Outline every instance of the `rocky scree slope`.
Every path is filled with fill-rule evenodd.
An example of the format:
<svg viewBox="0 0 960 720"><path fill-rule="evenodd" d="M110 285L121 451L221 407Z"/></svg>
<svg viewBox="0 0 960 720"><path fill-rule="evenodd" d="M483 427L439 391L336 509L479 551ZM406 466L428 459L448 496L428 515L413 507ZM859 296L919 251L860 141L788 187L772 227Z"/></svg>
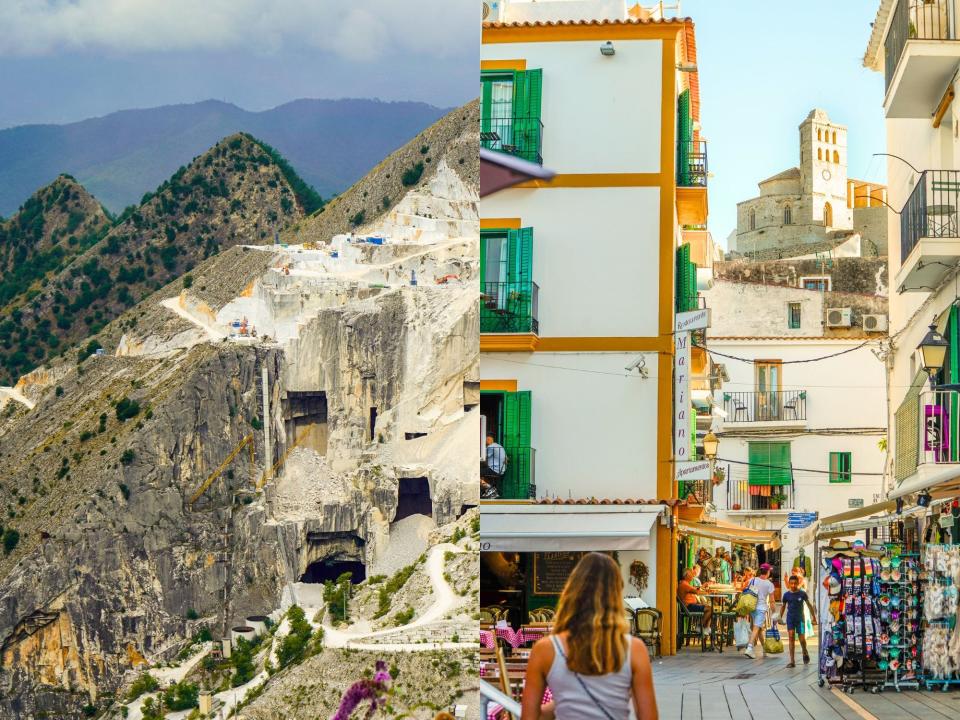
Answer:
<svg viewBox="0 0 960 720"><path fill-rule="evenodd" d="M218 616L230 615L234 592L263 609L273 607L282 573L272 532L261 537L257 523L246 537L231 520L235 493L254 486L260 472L243 455L206 493L202 509L191 508L187 498L252 429L257 412L256 379L263 364L276 373L277 354L244 347L204 344L174 358L144 360L106 356L56 368L58 389L48 386L36 409L28 412L20 406L0 423L0 463L3 467L0 500L7 508L6 529L16 528L20 541L0 559L0 717L39 717L42 711L64 718L80 717L78 709L121 684L124 673L153 658L174 652L195 630L194 618L206 619L219 632ZM234 570L235 556L248 561Z"/></svg>
<svg viewBox="0 0 960 720"><path fill-rule="evenodd" d="M225 139L180 170L154 193L145 196L139 207L128 209L109 233L41 286L39 293L19 308L19 328L0 371L0 381L10 384L24 368L17 353L28 353L35 366L57 352L58 348L72 345L101 329L108 322L169 281L190 271L199 261L240 242L251 244L271 242L276 231L304 216L295 193L277 163L261 145L246 135L237 135Z"/></svg>
<svg viewBox="0 0 960 720"><path fill-rule="evenodd" d="M283 235L284 240L291 243L307 242L326 242L336 234L351 232L368 225L385 215L412 189L427 183L434 176L443 159L469 188L478 191L479 165L479 99L450 112L379 163L363 178L347 190L327 203L322 210L291 226Z"/></svg>
<svg viewBox="0 0 960 720"><path fill-rule="evenodd" d="M40 292L48 278L65 268L78 256L95 244L107 233L113 223L98 202L70 176L61 175L52 183L33 194L9 220L0 220L0 381L6 370L11 376L24 372L46 356L43 339L54 350L60 341L52 339L49 320L29 327L21 323L22 307Z"/></svg>

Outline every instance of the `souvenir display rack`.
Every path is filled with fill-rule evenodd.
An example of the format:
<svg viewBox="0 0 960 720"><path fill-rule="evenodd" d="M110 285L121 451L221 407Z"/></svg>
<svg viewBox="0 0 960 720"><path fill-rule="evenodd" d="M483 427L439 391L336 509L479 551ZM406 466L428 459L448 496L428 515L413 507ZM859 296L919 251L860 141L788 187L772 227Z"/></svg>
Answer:
<svg viewBox="0 0 960 720"><path fill-rule="evenodd" d="M922 672L922 654L918 646L920 609L920 575L915 554L898 552L896 545L890 545L886 555L880 559L880 571L875 583L879 590L876 596L879 607L880 641L877 656L877 668L885 673L884 681L875 687L874 691L892 688L898 692L906 688L919 689Z"/></svg>
<svg viewBox="0 0 960 720"><path fill-rule="evenodd" d="M928 544L924 550L923 578L925 586L923 609L924 628L923 633L923 650L928 660L924 675L924 683L928 690L938 687L945 691L952 685L960 684L960 638L957 634L958 588L954 581L960 571L960 544Z"/></svg>
<svg viewBox="0 0 960 720"><path fill-rule="evenodd" d="M885 681L885 677L877 674L876 660L879 652L880 623L876 599L877 584L874 579L879 575L879 561L856 550L833 552L826 548L824 555L829 565L827 582L830 587L830 618L820 618L820 637L818 657L818 681L821 688L826 684L839 686L844 692L853 692L855 688L876 687Z"/></svg>

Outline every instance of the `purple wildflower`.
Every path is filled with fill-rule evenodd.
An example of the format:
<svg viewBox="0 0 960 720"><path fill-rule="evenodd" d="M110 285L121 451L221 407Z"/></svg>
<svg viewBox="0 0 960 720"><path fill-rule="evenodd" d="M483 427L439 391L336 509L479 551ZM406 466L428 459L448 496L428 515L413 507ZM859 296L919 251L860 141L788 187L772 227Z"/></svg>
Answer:
<svg viewBox="0 0 960 720"><path fill-rule="evenodd" d="M353 683L344 694L337 711L331 720L347 720L358 706L367 702L371 703L364 718L372 718L376 711L386 704L386 696L389 689L388 683L391 679L384 661L376 661L376 672L372 680L364 679Z"/></svg>

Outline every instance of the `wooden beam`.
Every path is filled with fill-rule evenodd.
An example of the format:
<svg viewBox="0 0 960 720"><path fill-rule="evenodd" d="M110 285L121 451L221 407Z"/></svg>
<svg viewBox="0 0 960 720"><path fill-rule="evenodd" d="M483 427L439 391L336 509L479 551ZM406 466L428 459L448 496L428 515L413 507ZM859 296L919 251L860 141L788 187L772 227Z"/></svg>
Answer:
<svg viewBox="0 0 960 720"><path fill-rule="evenodd" d="M951 82L944 94L933 117L933 128L939 128L946 113L955 96L955 91L953 83Z"/></svg>

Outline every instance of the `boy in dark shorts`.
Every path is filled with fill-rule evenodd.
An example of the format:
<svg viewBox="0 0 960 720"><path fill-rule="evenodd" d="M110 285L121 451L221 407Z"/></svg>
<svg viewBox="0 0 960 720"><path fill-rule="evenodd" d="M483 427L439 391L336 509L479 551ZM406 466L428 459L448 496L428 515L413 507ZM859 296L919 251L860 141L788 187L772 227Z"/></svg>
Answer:
<svg viewBox="0 0 960 720"><path fill-rule="evenodd" d="M795 668L795 637L799 639L802 651L804 664L808 664L810 660L804 630L803 605L806 604L809 609L814 622L816 622L814 609L805 591L799 588L799 578L794 575L788 579L788 591L781 596L781 607L780 620L783 621L784 612L786 615L786 626L788 631L789 645L789 660L788 668Z"/></svg>

